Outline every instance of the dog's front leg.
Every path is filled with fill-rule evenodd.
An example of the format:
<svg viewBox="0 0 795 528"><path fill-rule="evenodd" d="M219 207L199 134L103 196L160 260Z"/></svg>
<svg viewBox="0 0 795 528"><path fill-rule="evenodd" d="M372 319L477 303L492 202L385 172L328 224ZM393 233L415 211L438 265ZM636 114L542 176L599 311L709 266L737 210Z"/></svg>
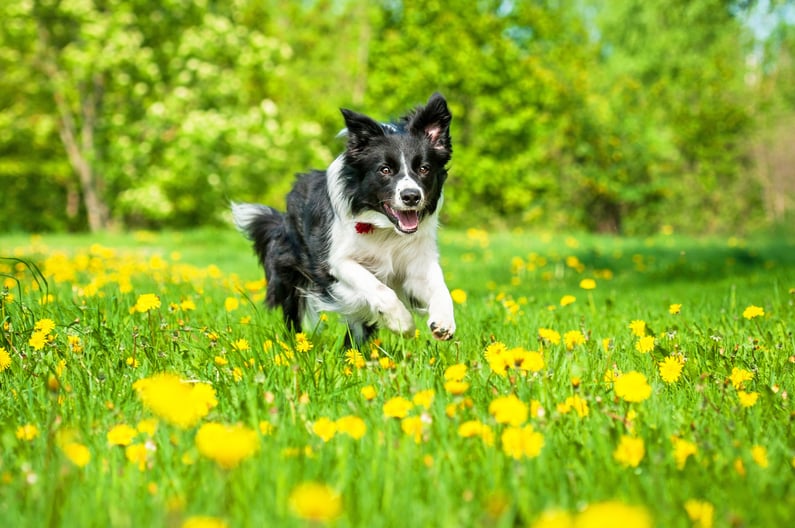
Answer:
<svg viewBox="0 0 795 528"><path fill-rule="evenodd" d="M448 340L452 338L456 330L454 315L453 302L446 284L441 267L436 261L422 268L423 276L410 277L406 284L408 293L426 305L428 309L428 325L434 337L439 340Z"/></svg>
<svg viewBox="0 0 795 528"><path fill-rule="evenodd" d="M411 314L400 300L395 292L359 263L351 259L346 259L332 268L331 273L340 283L336 293L343 299L337 299L344 304L350 305L350 312L359 312L362 305L366 305L371 315L383 321L386 327L393 332L404 334L414 334L414 322Z"/></svg>

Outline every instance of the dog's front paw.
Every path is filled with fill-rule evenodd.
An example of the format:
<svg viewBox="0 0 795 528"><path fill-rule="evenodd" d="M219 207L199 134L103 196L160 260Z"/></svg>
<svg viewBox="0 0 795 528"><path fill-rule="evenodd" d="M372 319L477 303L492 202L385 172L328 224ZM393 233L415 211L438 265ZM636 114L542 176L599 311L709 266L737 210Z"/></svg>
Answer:
<svg viewBox="0 0 795 528"><path fill-rule="evenodd" d="M456 329L455 322L451 319L447 320L442 319L432 320L428 324L433 336L438 340L445 341L452 338Z"/></svg>
<svg viewBox="0 0 795 528"><path fill-rule="evenodd" d="M406 335L406 336L413 335L415 331L415 327L413 318L411 314L399 300L395 299L394 304L387 310L381 313L386 327L393 332Z"/></svg>

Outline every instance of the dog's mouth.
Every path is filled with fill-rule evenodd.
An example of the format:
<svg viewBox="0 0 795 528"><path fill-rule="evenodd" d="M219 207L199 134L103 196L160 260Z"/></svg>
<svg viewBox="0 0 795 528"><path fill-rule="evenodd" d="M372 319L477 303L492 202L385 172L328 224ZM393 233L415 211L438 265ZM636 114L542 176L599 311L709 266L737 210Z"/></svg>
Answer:
<svg viewBox="0 0 795 528"><path fill-rule="evenodd" d="M382 205L387 216L396 226L399 231L408 234L416 232L419 226L420 218L420 213L416 210L396 210L385 203Z"/></svg>

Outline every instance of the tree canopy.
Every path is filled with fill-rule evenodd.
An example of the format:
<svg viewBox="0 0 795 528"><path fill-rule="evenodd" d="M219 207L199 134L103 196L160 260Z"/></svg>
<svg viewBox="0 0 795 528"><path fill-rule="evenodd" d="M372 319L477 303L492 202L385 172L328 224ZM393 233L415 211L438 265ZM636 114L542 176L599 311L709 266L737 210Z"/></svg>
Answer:
<svg viewBox="0 0 795 528"><path fill-rule="evenodd" d="M254 200L280 207L297 171L326 167L344 146L335 136L342 126L339 107L352 108L382 119L394 118L439 90L448 98L453 114L454 150L443 220L454 225L523 225L634 233L654 232L664 225L692 232L746 230L787 220L795 209L795 161L785 139L795 137L795 7L792 2L752 2L703 0L657 3L638 0L555 2L356 0L194 2L133 0L12 0L0 8L0 182L4 197L0 220L4 230L99 230L110 226L182 228L224 222L228 200Z"/></svg>

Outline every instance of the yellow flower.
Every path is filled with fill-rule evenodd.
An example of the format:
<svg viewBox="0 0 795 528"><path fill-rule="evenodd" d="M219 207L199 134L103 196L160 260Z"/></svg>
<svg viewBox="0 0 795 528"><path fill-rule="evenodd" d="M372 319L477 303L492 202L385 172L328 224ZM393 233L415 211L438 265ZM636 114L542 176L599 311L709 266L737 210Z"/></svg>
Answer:
<svg viewBox="0 0 795 528"><path fill-rule="evenodd" d="M517 460L524 458L533 458L539 456L544 444L544 437L540 432L534 431L533 427L529 425L524 427L509 427L504 430L501 436L502 449L505 454Z"/></svg>
<svg viewBox="0 0 795 528"><path fill-rule="evenodd" d="M682 305L680 304L672 304L669 306L669 310L668 310L671 315L677 315L680 313Z"/></svg>
<svg viewBox="0 0 795 528"><path fill-rule="evenodd" d="M89 450L86 446L76 442L69 442L62 446L62 450L69 460L75 465L81 468L86 466L90 462L91 454Z"/></svg>
<svg viewBox="0 0 795 528"><path fill-rule="evenodd" d="M573 330L565 333L563 337L564 343L568 351L569 350L573 350L577 345L584 344L586 341L585 337L580 330Z"/></svg>
<svg viewBox="0 0 795 528"><path fill-rule="evenodd" d="M684 507L688 516L693 523L694 528L712 528L714 516L714 507L710 502L693 499L690 499L685 502Z"/></svg>
<svg viewBox="0 0 795 528"><path fill-rule="evenodd" d="M494 442L494 433L490 426L477 420L470 420L462 423L458 428L458 435L464 438L480 437L486 445L492 446Z"/></svg>
<svg viewBox="0 0 795 528"><path fill-rule="evenodd" d="M764 316L765 313L763 308L752 305L746 307L742 315L745 318L750 320L756 317Z"/></svg>
<svg viewBox="0 0 795 528"><path fill-rule="evenodd" d="M0 347L0 372L2 372L9 368L12 362L10 355L4 347Z"/></svg>
<svg viewBox="0 0 795 528"><path fill-rule="evenodd" d="M31 441L39 435L39 431L38 427L32 424L25 424L18 427L16 431L16 438L25 441Z"/></svg>
<svg viewBox="0 0 795 528"><path fill-rule="evenodd" d="M576 301L576 297L572 295L567 294L562 297L560 301L560 306L566 306L572 304Z"/></svg>
<svg viewBox="0 0 795 528"><path fill-rule="evenodd" d="M500 375L505 375L509 366L508 361L506 358L507 348L502 342L493 342L488 345L484 353L484 355L492 371Z"/></svg>
<svg viewBox="0 0 795 528"><path fill-rule="evenodd" d="M452 300L457 304L464 304L467 300L467 294L464 290L458 289L453 289L450 293Z"/></svg>
<svg viewBox="0 0 795 528"><path fill-rule="evenodd" d="M224 305L226 312L231 312L239 308L239 300L235 297L227 297L224 302Z"/></svg>
<svg viewBox="0 0 795 528"><path fill-rule="evenodd" d="M367 386L363 387L362 387L360 391L363 397L367 400L371 400L375 398L377 394L377 392L374 386L370 385Z"/></svg>
<svg viewBox="0 0 795 528"><path fill-rule="evenodd" d="M689 441L674 436L672 439L674 450L673 454L677 469L682 470L684 468L688 458L697 453L697 448L695 444Z"/></svg>
<svg viewBox="0 0 795 528"><path fill-rule="evenodd" d="M467 372L468 368L466 364L461 363L450 366L444 372L444 377L445 381L459 381L463 380Z"/></svg>
<svg viewBox="0 0 795 528"><path fill-rule="evenodd" d="M622 435L619 444L613 453L614 459L620 464L625 467L637 467L644 457L645 453L645 448L643 439L626 435Z"/></svg>
<svg viewBox="0 0 795 528"><path fill-rule="evenodd" d="M528 406L517 397L511 394L511 395L495 398L489 405L489 412L495 419L497 423L508 424L514 426L518 426L524 423L528 417Z"/></svg>
<svg viewBox="0 0 795 528"><path fill-rule="evenodd" d="M29 344L34 350L38 351L42 350L48 341L47 334L40 331L34 331L29 340Z"/></svg>
<svg viewBox="0 0 795 528"><path fill-rule="evenodd" d="M674 383L680 378L684 364L681 358L677 356L667 356L664 360L659 362L658 364L660 375L664 382L669 384Z"/></svg>
<svg viewBox="0 0 795 528"><path fill-rule="evenodd" d="M158 296L154 294L148 293L139 296L134 307L134 310L141 313L147 312L154 309L160 308L161 302Z"/></svg>
<svg viewBox="0 0 795 528"><path fill-rule="evenodd" d="M324 484L312 482L308 482L299 485L292 490L288 500L289 506L294 515L302 519L323 523L331 521L338 517L342 511L342 501L340 495Z"/></svg>
<svg viewBox="0 0 795 528"><path fill-rule="evenodd" d="M245 351L250 350L250 345L247 339L241 338L232 342L232 348L238 351Z"/></svg>
<svg viewBox="0 0 795 528"><path fill-rule="evenodd" d="M575 526L574 516L570 513L564 510L556 509L552 509L543 511L541 514L531 526L531 528L574 528Z"/></svg>
<svg viewBox="0 0 795 528"><path fill-rule="evenodd" d="M190 299L186 299L181 302L179 306L182 311L191 311L196 309L196 306L194 301Z"/></svg>
<svg viewBox="0 0 795 528"><path fill-rule="evenodd" d="M519 369L523 371L538 372L544 368L545 364L542 353L535 351L528 351L521 349L513 349L518 352L515 355L515 361L517 364Z"/></svg>
<svg viewBox="0 0 795 528"><path fill-rule="evenodd" d="M325 442L327 442L335 436L336 432L336 426L333 421L325 417L321 417L313 423L312 428L313 432Z"/></svg>
<svg viewBox="0 0 795 528"><path fill-rule="evenodd" d="M346 364L353 366L358 369L363 369L366 365L366 361L364 357L358 350L354 349L350 349L345 352L345 358Z"/></svg>
<svg viewBox="0 0 795 528"><path fill-rule="evenodd" d="M557 408L560 413L566 414L573 410L577 413L580 418L588 416L589 410L587 401L577 395L567 397L564 403L558 405Z"/></svg>
<svg viewBox="0 0 795 528"><path fill-rule="evenodd" d="M228 528L228 523L221 519L215 517L205 516L191 516L185 520L181 526L181 528Z"/></svg>
<svg viewBox="0 0 795 528"><path fill-rule="evenodd" d="M646 336L639 338L635 345L635 349L640 353L647 353L653 351L655 346L655 338L652 336Z"/></svg>
<svg viewBox="0 0 795 528"><path fill-rule="evenodd" d="M579 284L580 288L587 290L591 290L596 288L596 283L594 279L586 278L587 279L582 279Z"/></svg>
<svg viewBox="0 0 795 528"><path fill-rule="evenodd" d="M219 423L211 422L202 425L197 432L195 440L196 446L200 454L215 461L221 467L227 469L235 467L243 460L253 455L259 449L259 438L255 431L241 424L231 426Z"/></svg>
<svg viewBox="0 0 795 528"><path fill-rule="evenodd" d="M628 505L618 501L608 501L589 505L584 511L577 515L574 525L577 528L599 528L610 527L637 528L652 528L653 524L652 518L646 509L640 506L636 506Z"/></svg>
<svg viewBox="0 0 795 528"><path fill-rule="evenodd" d="M120 424L111 428L107 435L108 443L112 446L118 445L121 446L127 446L131 444L133 439L138 433L138 431L132 427L126 424Z"/></svg>
<svg viewBox="0 0 795 528"><path fill-rule="evenodd" d="M754 373L747 370L736 367L733 367L731 374L729 378L731 382L733 387L738 390L742 389L744 382L752 380L754 377Z"/></svg>
<svg viewBox="0 0 795 528"><path fill-rule="evenodd" d="M51 333L55 328L55 324L53 320L45 318L38 321L34 324L34 330L39 331L46 335Z"/></svg>
<svg viewBox="0 0 795 528"><path fill-rule="evenodd" d="M756 464L762 468L767 468L769 464L767 456L767 451L765 447L758 445L754 445L751 449L751 454L752 458Z"/></svg>
<svg viewBox="0 0 795 528"><path fill-rule="evenodd" d="M758 392L750 392L750 393L740 390L737 393L740 403L742 407L747 408L754 406L758 400L759 394Z"/></svg>
<svg viewBox="0 0 795 528"><path fill-rule="evenodd" d="M460 395L464 393L469 389L470 385L469 383L464 381L451 380L445 382L444 385L445 391L453 395Z"/></svg>
<svg viewBox="0 0 795 528"><path fill-rule="evenodd" d="M336 420L335 425L337 432L346 434L356 440L360 439L366 434L367 427L363 419L359 417L351 415L347 415L339 418Z"/></svg>
<svg viewBox="0 0 795 528"><path fill-rule="evenodd" d="M416 443L421 443L424 427L423 419L419 416L405 417L401 421L401 428L405 434L412 437Z"/></svg>
<svg viewBox="0 0 795 528"><path fill-rule="evenodd" d="M313 344L307 337L304 333L297 333L295 336L295 350L300 353L307 352L313 348Z"/></svg>
<svg viewBox="0 0 795 528"><path fill-rule="evenodd" d="M264 436L269 436L273 434L275 430L275 426L271 423L267 421L260 421L258 426L260 433Z"/></svg>
<svg viewBox="0 0 795 528"><path fill-rule="evenodd" d="M156 419L150 419L144 419L138 422L136 426L137 431L152 437L155 433L157 429L158 423Z"/></svg>
<svg viewBox="0 0 795 528"><path fill-rule="evenodd" d="M145 471L148 457L148 450L145 444L130 444L125 449L125 458L130 462L136 465L140 471Z"/></svg>
<svg viewBox="0 0 795 528"><path fill-rule="evenodd" d="M641 373L635 371L631 371L622 375L615 380L614 385L614 390L616 395L628 402L640 402L645 400L652 394L652 389L648 384L645 376Z"/></svg>
<svg viewBox="0 0 795 528"><path fill-rule="evenodd" d="M556 331L551 329L545 328L539 328L538 333L540 340L552 344L558 344L561 342L561 338L560 334Z"/></svg>
<svg viewBox="0 0 795 528"><path fill-rule="evenodd" d="M432 389L428 389L417 392L413 397L412 401L414 405L427 409L431 406L435 396L435 391Z"/></svg>
<svg viewBox="0 0 795 528"><path fill-rule="evenodd" d="M208 383L190 383L181 381L177 376L170 374L157 374L157 375L139 380L133 384L133 388L145 406L160 418L172 424L185 429L193 426L213 408L218 404L215 391Z"/></svg>
<svg viewBox="0 0 795 528"><path fill-rule="evenodd" d="M383 408L383 412L386 417L395 418L404 418L407 416L408 412L413 406L411 402L405 398L399 396L391 398L384 403Z"/></svg>
<svg viewBox="0 0 795 528"><path fill-rule="evenodd" d="M637 337L644 337L646 334L646 325L645 321L641 320L632 320L629 326L633 335Z"/></svg>

